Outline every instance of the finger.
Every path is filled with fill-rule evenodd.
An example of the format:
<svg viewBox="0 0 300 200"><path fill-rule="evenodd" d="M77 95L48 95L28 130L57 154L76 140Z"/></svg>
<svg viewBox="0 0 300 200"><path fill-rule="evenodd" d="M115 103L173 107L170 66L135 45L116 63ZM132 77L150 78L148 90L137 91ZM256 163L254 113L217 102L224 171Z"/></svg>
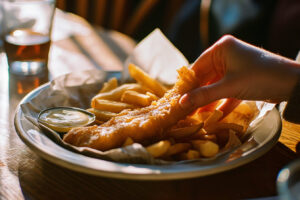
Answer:
<svg viewBox="0 0 300 200"><path fill-rule="evenodd" d="M232 92L232 87L229 86L231 85L226 83L228 82L220 80L222 81L220 81L206 86L200 87L183 95L180 100L179 102L182 108L195 108L203 106L208 104L216 100L226 97L230 97Z"/></svg>
<svg viewBox="0 0 300 200"><path fill-rule="evenodd" d="M215 82L224 76L225 72L225 62L223 62L224 56L222 52L223 52L221 48L222 46L217 42L209 48L202 54L199 57L196 61L192 64L191 69L195 71L196 76L198 77L201 82L199 83L201 86L206 84L210 82L211 84L213 79Z"/></svg>
<svg viewBox="0 0 300 200"><path fill-rule="evenodd" d="M222 118L226 117L229 113L230 113L240 104L241 100L233 98L230 98L226 99L220 106L219 105L217 109L221 111L222 111L223 115Z"/></svg>

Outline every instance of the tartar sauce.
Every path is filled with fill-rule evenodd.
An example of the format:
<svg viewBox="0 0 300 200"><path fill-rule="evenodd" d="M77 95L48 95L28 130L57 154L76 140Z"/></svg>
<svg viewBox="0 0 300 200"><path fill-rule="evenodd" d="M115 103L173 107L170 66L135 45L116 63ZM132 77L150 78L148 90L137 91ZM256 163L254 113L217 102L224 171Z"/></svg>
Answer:
<svg viewBox="0 0 300 200"><path fill-rule="evenodd" d="M94 117L86 113L76 109L59 107L57 108L48 109L41 113L39 117L39 121L46 125L54 130L61 132L66 132L72 128L75 127L84 126L92 122Z"/></svg>

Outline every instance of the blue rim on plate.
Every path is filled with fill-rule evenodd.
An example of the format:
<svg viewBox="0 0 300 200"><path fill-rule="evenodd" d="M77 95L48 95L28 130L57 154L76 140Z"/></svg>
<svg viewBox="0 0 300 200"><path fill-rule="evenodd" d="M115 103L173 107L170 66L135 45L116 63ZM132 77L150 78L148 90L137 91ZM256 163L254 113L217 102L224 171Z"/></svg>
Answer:
<svg viewBox="0 0 300 200"><path fill-rule="evenodd" d="M51 85L46 83L31 92L22 99L17 108L14 121L16 132L25 144L34 152L43 158L53 163L66 168L80 172L98 176L123 179L138 180L165 180L184 179L205 176L218 173L232 169L250 162L261 156L271 149L277 142L280 136L282 124L280 114L275 108L266 115L253 132L250 139L232 152L223 155L208 161L179 162L174 164L162 165L138 164L134 164L120 163L98 159L72 152L58 145L44 135L38 134L38 131L31 131L35 126L25 118L20 105L29 101ZM121 73L111 72L106 72L108 77L116 76L119 79Z"/></svg>

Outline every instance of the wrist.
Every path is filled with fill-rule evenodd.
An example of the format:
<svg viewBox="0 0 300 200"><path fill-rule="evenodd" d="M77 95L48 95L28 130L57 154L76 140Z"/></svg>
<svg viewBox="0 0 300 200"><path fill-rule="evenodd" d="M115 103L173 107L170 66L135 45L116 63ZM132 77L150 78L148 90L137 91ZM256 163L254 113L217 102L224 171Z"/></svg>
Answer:
<svg viewBox="0 0 300 200"><path fill-rule="evenodd" d="M298 76L297 81L290 95L286 105L283 112L283 115L282 115L285 120L295 123L300 123L300 76Z"/></svg>

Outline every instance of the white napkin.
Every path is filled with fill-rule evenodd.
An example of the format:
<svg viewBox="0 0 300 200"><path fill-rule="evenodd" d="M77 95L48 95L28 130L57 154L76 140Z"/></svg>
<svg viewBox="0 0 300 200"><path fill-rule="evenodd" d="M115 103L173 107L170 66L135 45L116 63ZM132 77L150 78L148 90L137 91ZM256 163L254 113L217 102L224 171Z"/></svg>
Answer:
<svg viewBox="0 0 300 200"><path fill-rule="evenodd" d="M183 55L163 34L159 29L156 29L152 32L137 45L130 56L127 59L124 64L123 78L128 78L128 64L131 63L135 64L141 68L148 73L151 77L155 78L165 84L170 85L175 83L177 76L176 68L177 69L181 67L190 65L188 61Z"/></svg>

